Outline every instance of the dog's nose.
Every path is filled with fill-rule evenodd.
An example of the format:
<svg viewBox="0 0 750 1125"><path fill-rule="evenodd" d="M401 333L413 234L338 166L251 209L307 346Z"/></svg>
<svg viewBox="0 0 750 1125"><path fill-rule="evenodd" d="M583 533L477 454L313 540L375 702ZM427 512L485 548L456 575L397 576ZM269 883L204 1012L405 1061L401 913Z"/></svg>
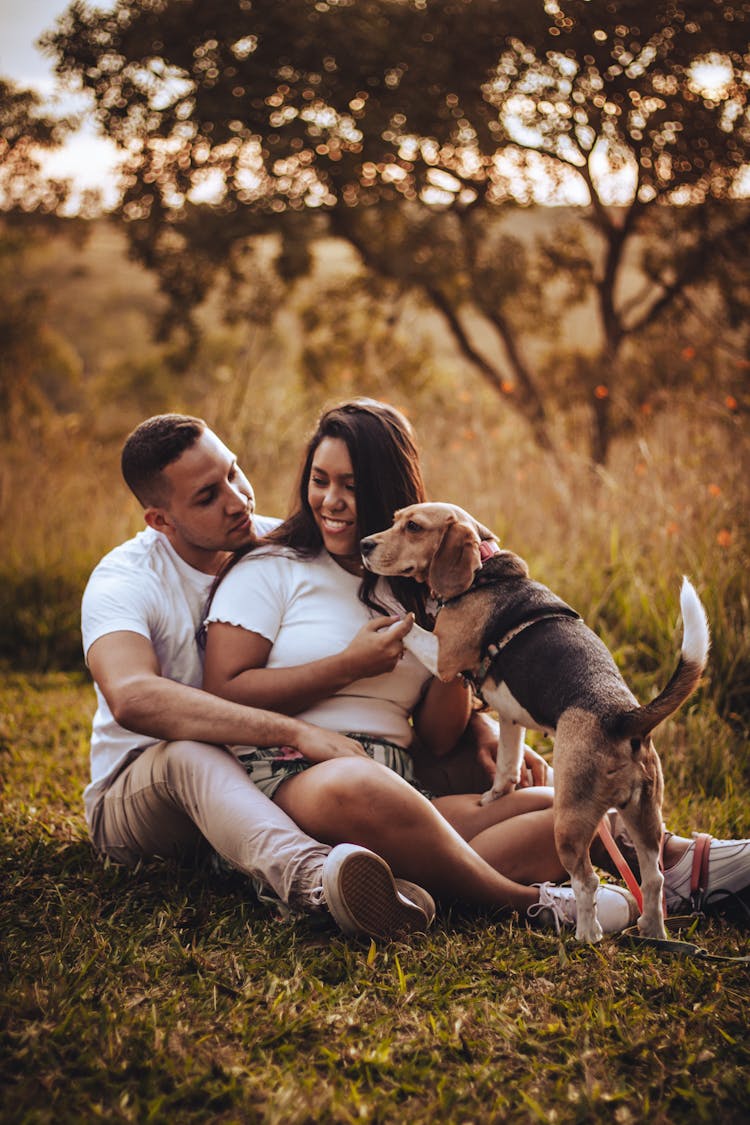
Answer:
<svg viewBox="0 0 750 1125"><path fill-rule="evenodd" d="M365 538L360 541L360 548L362 556L366 556L372 552L376 545L374 539L370 538Z"/></svg>

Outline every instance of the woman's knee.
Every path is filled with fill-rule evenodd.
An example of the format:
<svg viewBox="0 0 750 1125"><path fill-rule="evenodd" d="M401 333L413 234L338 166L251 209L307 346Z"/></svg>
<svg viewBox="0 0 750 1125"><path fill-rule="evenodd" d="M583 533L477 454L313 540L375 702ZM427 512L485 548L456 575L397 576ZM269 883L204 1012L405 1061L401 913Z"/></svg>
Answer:
<svg viewBox="0 0 750 1125"><path fill-rule="evenodd" d="M369 761L356 758L336 758L318 764L288 780L278 791L278 803L296 820L302 808L315 809L321 817L335 816L340 819L359 822L376 820L383 824L395 816L402 821L424 813L423 805L430 811L430 803L402 778L385 767Z"/></svg>

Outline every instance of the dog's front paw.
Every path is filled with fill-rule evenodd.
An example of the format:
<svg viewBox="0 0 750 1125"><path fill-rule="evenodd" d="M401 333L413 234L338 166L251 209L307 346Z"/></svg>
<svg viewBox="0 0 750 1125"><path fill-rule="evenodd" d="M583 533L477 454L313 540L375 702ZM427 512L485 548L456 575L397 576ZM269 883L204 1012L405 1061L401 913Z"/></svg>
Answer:
<svg viewBox="0 0 750 1125"><path fill-rule="evenodd" d="M517 782L510 780L499 784L495 782L492 787L483 794L479 802L481 806L485 806L498 798L511 792L515 789Z"/></svg>

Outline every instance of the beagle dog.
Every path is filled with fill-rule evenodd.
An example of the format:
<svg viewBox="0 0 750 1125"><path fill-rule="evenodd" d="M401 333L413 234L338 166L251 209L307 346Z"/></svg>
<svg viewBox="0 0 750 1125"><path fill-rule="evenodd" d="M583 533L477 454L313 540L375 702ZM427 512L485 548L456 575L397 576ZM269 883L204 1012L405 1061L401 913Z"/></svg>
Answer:
<svg viewBox="0 0 750 1125"><path fill-rule="evenodd" d="M603 933L596 917L595 896L599 881L590 862L589 848L604 813L613 805L620 811L635 844L640 867L643 910L637 925L644 936L665 938L661 901L663 878L659 868L663 786L661 765L649 734L697 688L709 651L709 631L706 613L691 583L684 577L680 597L684 634L679 664L664 691L642 707L627 686L606 646L570 607L545 586L530 579L527 564L511 551L499 549L494 535L461 508L447 503L424 503L398 510L391 528L361 540L363 564L375 574L411 577L427 584L441 606L433 633L414 625L403 641L431 672L445 682L463 673L498 714L500 735L494 784L480 800L484 804L512 790L519 782L526 727L554 736L555 796L555 837L558 853L571 878L577 905L577 940L599 942Z"/></svg>

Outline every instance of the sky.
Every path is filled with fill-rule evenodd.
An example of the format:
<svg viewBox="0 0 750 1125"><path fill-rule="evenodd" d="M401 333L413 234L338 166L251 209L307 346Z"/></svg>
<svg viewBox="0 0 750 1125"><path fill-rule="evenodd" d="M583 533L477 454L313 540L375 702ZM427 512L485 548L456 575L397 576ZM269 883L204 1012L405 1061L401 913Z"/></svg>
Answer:
<svg viewBox="0 0 750 1125"><path fill-rule="evenodd" d="M11 79L21 86L35 88L47 97L55 92L55 78L51 62L35 44L40 35L53 27L57 19L68 7L67 0L0 0L0 76ZM71 177L80 188L95 186L103 189L106 203L115 203L114 177L117 161L115 147L103 138L96 136L93 125L89 123L56 154L44 162L51 175ZM104 9L112 6L111 0L95 0L95 6Z"/></svg>

